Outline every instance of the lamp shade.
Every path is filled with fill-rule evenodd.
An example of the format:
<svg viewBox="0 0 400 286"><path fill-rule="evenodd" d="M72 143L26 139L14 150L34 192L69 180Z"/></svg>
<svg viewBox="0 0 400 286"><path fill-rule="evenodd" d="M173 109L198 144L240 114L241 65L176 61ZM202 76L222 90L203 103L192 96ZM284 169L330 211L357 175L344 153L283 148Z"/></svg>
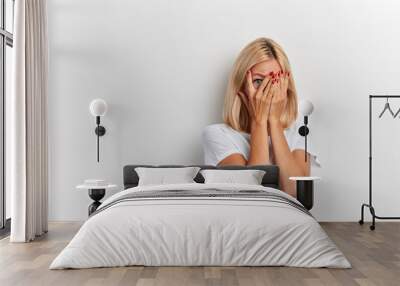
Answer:
<svg viewBox="0 0 400 286"><path fill-rule="evenodd" d="M102 99L95 99L91 101L89 109L90 109L90 113L94 116L103 116L106 114L107 110L107 103Z"/></svg>
<svg viewBox="0 0 400 286"><path fill-rule="evenodd" d="M314 107L312 103L308 100L301 100L299 104L299 112L304 116L310 116L313 111Z"/></svg>

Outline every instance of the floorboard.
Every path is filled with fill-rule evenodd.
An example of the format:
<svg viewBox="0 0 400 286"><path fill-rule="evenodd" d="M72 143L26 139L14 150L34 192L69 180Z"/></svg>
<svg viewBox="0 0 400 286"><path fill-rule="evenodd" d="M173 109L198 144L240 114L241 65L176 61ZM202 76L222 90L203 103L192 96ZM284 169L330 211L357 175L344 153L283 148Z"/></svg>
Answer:
<svg viewBox="0 0 400 286"><path fill-rule="evenodd" d="M300 285L310 286L327 285L396 286L400 285L400 222L379 222L375 231L369 231L368 224L361 226L357 223L320 223L324 229L343 252L352 264L353 269L315 269L280 267L134 267L107 268L79 270L48 270L49 265L58 253L63 249L80 227L81 223L49 223L49 233L31 243L20 243L10 244L8 238L0 239L0 285L5 286L27 285L31 286L38 285L42 286L49 285L66 286L81 285L106 285L167 286L194 285L204 286L225 285L229 286Z"/></svg>

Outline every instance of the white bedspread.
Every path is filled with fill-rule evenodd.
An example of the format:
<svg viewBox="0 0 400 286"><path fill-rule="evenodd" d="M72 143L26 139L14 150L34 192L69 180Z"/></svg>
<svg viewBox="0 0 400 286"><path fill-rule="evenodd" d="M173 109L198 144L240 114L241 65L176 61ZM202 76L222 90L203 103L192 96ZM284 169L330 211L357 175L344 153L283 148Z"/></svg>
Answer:
<svg viewBox="0 0 400 286"><path fill-rule="evenodd" d="M88 219L71 241L50 265L50 269L105 267L134 265L157 266L192 266L196 265L241 266L282 266L350 268L350 264L313 217L288 204L254 198L206 198L188 197L180 199L176 198L160 198L126 201L122 201L108 207ZM172 190L203 190L207 188L216 188L220 190L263 190L287 197L296 202L293 198L278 190L261 186L232 184L194 184L183 184L135 187L116 194L105 201L100 208L132 192Z"/></svg>

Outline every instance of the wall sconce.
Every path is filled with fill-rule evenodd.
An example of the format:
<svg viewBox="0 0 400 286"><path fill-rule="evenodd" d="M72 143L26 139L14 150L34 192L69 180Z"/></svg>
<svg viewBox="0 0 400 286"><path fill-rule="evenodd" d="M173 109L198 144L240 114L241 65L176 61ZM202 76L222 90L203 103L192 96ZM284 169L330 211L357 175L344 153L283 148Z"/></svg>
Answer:
<svg viewBox="0 0 400 286"><path fill-rule="evenodd" d="M299 110L300 114L302 114L304 118L304 125L300 127L298 131L301 136L305 137L305 161L307 161L307 136L309 133L309 128L307 127L308 123L308 116L311 115L314 109L313 103L307 100L301 100L299 106Z"/></svg>
<svg viewBox="0 0 400 286"><path fill-rule="evenodd" d="M97 127L95 129L95 133L97 136L97 162L99 162L99 137L104 135L106 133L106 129L102 126L100 124L100 117L105 115L107 111L107 103L102 99L96 99L92 100L89 107L90 111L91 114L96 117L96 123Z"/></svg>

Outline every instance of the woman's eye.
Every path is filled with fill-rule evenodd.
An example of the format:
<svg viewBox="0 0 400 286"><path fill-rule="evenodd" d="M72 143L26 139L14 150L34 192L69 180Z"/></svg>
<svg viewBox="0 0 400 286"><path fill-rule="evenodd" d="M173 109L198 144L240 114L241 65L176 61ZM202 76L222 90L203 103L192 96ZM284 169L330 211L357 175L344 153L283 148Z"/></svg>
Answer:
<svg viewBox="0 0 400 286"><path fill-rule="evenodd" d="M253 84L255 88L258 88L261 84L263 80L261 79L255 79L254 81L253 79Z"/></svg>

